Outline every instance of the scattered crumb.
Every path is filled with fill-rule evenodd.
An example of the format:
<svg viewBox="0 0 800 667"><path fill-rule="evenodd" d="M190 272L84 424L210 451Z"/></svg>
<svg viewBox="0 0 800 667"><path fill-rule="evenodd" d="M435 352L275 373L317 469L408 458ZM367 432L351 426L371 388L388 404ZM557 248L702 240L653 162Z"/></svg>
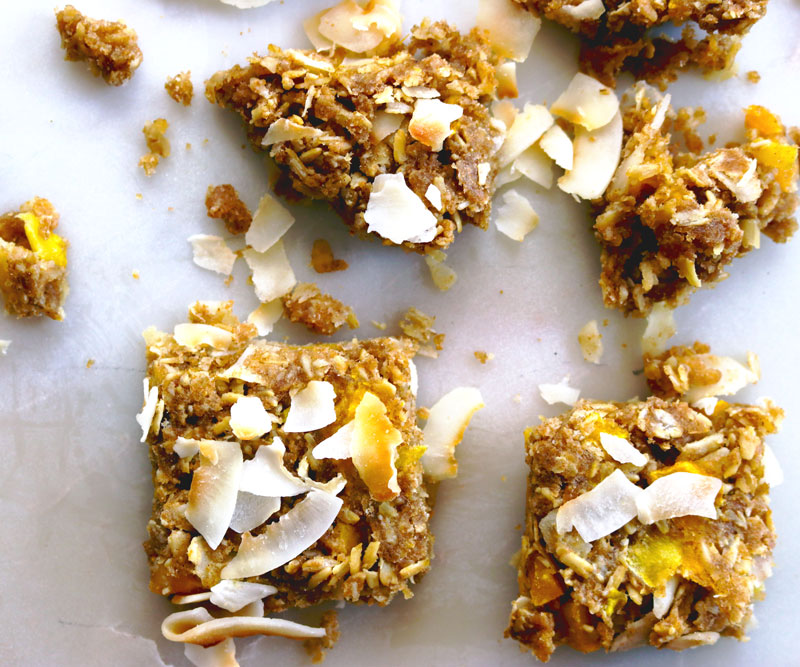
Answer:
<svg viewBox="0 0 800 667"><path fill-rule="evenodd" d="M373 320L370 323L378 329L383 331L387 328L387 324L385 322L381 322Z"/></svg>
<svg viewBox="0 0 800 667"><path fill-rule="evenodd" d="M500 480L501 478L501 482L506 482L507 480L506 475L501 475Z"/></svg>
<svg viewBox="0 0 800 667"><path fill-rule="evenodd" d="M139 164L149 177L153 174L161 158L169 156L170 152L170 145L165 133L168 127L168 122L163 118L158 118L149 123L146 123L142 131L145 136L147 146L150 152L146 154L140 159Z"/></svg>
<svg viewBox="0 0 800 667"><path fill-rule="evenodd" d="M435 250L425 255L425 261L430 271L432 279L436 287L442 291L448 291L457 280L457 274L452 268L445 264L446 254L440 250Z"/></svg>
<svg viewBox="0 0 800 667"><path fill-rule="evenodd" d="M311 265L317 273L326 273L347 270L348 264L345 260L339 259L335 259L330 245L328 241L324 239L316 239L313 244L311 254Z"/></svg>
<svg viewBox="0 0 800 667"><path fill-rule="evenodd" d="M405 314L404 318L400 321L399 326L406 336L415 340L420 344L417 354L433 358L437 358L444 342L445 334L439 334L432 328L436 318L428 315L411 306Z"/></svg>
<svg viewBox="0 0 800 667"><path fill-rule="evenodd" d="M607 318L603 320L603 326L606 327L609 325L609 321Z"/></svg>
<svg viewBox="0 0 800 667"><path fill-rule="evenodd" d="M252 222L252 215L248 208L241 199L235 188L230 184L208 186L205 202L208 216L215 219L222 219L229 233L236 235L247 232Z"/></svg>
<svg viewBox="0 0 800 667"><path fill-rule="evenodd" d="M425 407L419 407L416 412L417 418L421 420L426 420L430 417L430 412L429 408Z"/></svg>
<svg viewBox="0 0 800 667"><path fill-rule="evenodd" d="M225 279L223 284L227 287L230 287L234 279L233 273Z"/></svg>
<svg viewBox="0 0 800 667"><path fill-rule="evenodd" d="M92 368L95 363L95 360L91 358L87 360L86 364L86 368L88 369Z"/></svg>
<svg viewBox="0 0 800 667"><path fill-rule="evenodd" d="M749 82L755 84L760 82L761 76L759 72L755 70L747 71L746 77Z"/></svg>
<svg viewBox="0 0 800 667"><path fill-rule="evenodd" d="M139 280L140 276L140 274L138 270L133 270L132 272L132 276L135 280Z"/></svg>
<svg viewBox="0 0 800 667"><path fill-rule="evenodd" d="M513 402L518 403L518 404L522 402L522 398L521 394L517 394L512 397Z"/></svg>
<svg viewBox="0 0 800 667"><path fill-rule="evenodd" d="M603 353L602 336L599 331L596 320L591 320L582 327L578 334L578 341L581 348L584 359L591 363L598 364Z"/></svg>
<svg viewBox="0 0 800 667"><path fill-rule="evenodd" d="M171 98L185 106L190 106L193 95L193 85L190 78L191 72L185 71L167 79L165 84L165 88Z"/></svg>
<svg viewBox="0 0 800 667"><path fill-rule="evenodd" d="M488 353L484 351L475 351L474 354L475 358L482 364L485 364L493 359L495 355L492 353Z"/></svg>
<svg viewBox="0 0 800 667"><path fill-rule="evenodd" d="M332 335L346 323L352 329L358 328L359 324L352 308L343 304L332 296L322 293L314 283L298 283L291 293L282 297L283 306L285 315L290 321L301 323L311 331L325 335Z"/></svg>
<svg viewBox="0 0 800 667"><path fill-rule="evenodd" d="M716 143L717 139L717 135L715 134L711 134L708 138L708 142L709 146L713 146Z"/></svg>
<svg viewBox="0 0 800 667"><path fill-rule="evenodd" d="M209 139L207 138L206 137L203 141L203 145L205 145L209 143Z"/></svg>
<svg viewBox="0 0 800 667"><path fill-rule="evenodd" d="M336 610L329 610L322 615L321 622L321 627L325 628L326 632L325 637L310 639L305 641L304 646L313 663L318 664L323 662L325 658L325 652L333 647L340 637L338 618Z"/></svg>
<svg viewBox="0 0 800 667"><path fill-rule="evenodd" d="M168 212L172 212L174 211L174 207L170 206L167 209Z"/></svg>
<svg viewBox="0 0 800 667"><path fill-rule="evenodd" d="M519 531L523 527L519 523L515 525L514 529Z"/></svg>
<svg viewBox="0 0 800 667"><path fill-rule="evenodd" d="M136 197L137 200L141 200L143 199L143 195L140 193L136 193L135 197Z"/></svg>
<svg viewBox="0 0 800 667"><path fill-rule="evenodd" d="M188 142L185 145L185 149L188 150L190 150L192 148L192 144Z"/></svg>
<svg viewBox="0 0 800 667"><path fill-rule="evenodd" d="M8 349L12 342L11 340L0 340L0 354L5 355L7 354Z"/></svg>

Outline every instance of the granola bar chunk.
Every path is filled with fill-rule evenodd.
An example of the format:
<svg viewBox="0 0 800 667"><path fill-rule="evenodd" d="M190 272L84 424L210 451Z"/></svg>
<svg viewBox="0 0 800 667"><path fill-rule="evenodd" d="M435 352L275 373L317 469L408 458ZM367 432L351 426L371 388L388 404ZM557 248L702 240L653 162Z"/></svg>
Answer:
<svg viewBox="0 0 800 667"><path fill-rule="evenodd" d="M302 323L311 331L325 335L331 335L347 323L350 328L354 329L358 327L358 321L352 308L344 304L330 295L321 293L315 283L299 283L290 294L285 295L282 299L284 312L290 321Z"/></svg>
<svg viewBox="0 0 800 667"><path fill-rule="evenodd" d="M233 184L223 184L214 186L209 185L207 191L205 202L208 216L215 219L222 219L228 232L235 235L247 232L252 222L253 217L247 206L241 199Z"/></svg>
<svg viewBox="0 0 800 667"><path fill-rule="evenodd" d="M355 235L377 234L384 242L420 252L446 248L466 223L487 228L496 170L495 155L505 135L502 125L492 121L487 105L496 93L495 66L498 62L486 41L476 30L465 36L446 24L425 22L412 30L408 44L391 45L387 54L353 61L340 52L329 55L270 46L267 55L252 57L248 66L217 72L206 83L206 97L212 102L241 114L255 148L267 150L282 172L277 187L283 194L327 199Z"/></svg>
<svg viewBox="0 0 800 667"><path fill-rule="evenodd" d="M165 89L171 98L177 102L185 106L190 106L193 96L193 85L191 79L191 71L185 71L167 78L165 85Z"/></svg>
<svg viewBox="0 0 800 667"><path fill-rule="evenodd" d="M0 290L5 300L6 311L18 317L39 316L45 315L56 320L62 320L64 316L63 304L69 291L67 279L67 242L54 232L58 224L59 216L54 207L47 199L37 197L23 204L18 211L0 215Z"/></svg>
<svg viewBox="0 0 800 667"><path fill-rule="evenodd" d="M85 16L72 5L68 5L56 13L58 30L61 36L62 46L66 52L66 59L72 61L85 60L95 75L100 76L110 85L119 86L126 82L142 62L142 53L138 46L136 32L123 23L92 19Z"/></svg>
<svg viewBox="0 0 800 667"><path fill-rule="evenodd" d="M544 662L559 645L566 644L582 652L623 650L646 644L676 650L715 642L721 635L744 639L753 614L753 600L762 596L776 538L768 505L770 452L763 438L778 429L783 412L769 402L756 406L719 402L709 416L681 401L653 397L644 402L611 403L582 400L572 410L526 431L525 442L529 473L527 491L525 531L517 560L520 595L514 602L507 634Z"/></svg>
<svg viewBox="0 0 800 667"><path fill-rule="evenodd" d="M751 106L745 110L746 142L704 153L683 152L671 142L670 127L681 114L675 114L669 104L669 95L662 97L656 91L643 85L638 87L624 110L624 134L622 160L599 205L594 230L602 248L600 283L606 305L639 315L648 313L655 303L664 302L672 307L686 301L693 290L726 278L725 268L733 259L759 247L762 232L776 242L787 242L798 226L793 214L797 208L798 148L777 117L763 107Z"/></svg>

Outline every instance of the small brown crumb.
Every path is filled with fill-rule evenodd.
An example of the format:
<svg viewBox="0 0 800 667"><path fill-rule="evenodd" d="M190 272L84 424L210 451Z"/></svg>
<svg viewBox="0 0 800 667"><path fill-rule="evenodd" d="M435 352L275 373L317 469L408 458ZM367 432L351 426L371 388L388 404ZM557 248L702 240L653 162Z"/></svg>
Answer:
<svg viewBox="0 0 800 667"><path fill-rule="evenodd" d="M138 270L133 270L132 272L132 276L135 280L139 280L140 278L140 274Z"/></svg>
<svg viewBox="0 0 800 667"><path fill-rule="evenodd" d="M95 76L101 76L110 85L118 86L127 81L142 62L142 53L138 46L136 32L121 22L112 22L88 18L71 5L67 5L64 9L56 13L58 30L61 36L61 45L66 51L65 59L71 61L86 60Z"/></svg>
<svg viewBox="0 0 800 667"><path fill-rule="evenodd" d="M145 136L147 146L150 152L146 154L140 159L139 164L149 177L153 174L159 162L160 158L169 156L170 152L170 145L165 133L168 127L168 122L163 118L158 118L149 123L146 123L142 131Z"/></svg>
<svg viewBox="0 0 800 667"><path fill-rule="evenodd" d="M370 323L378 329L383 331L387 328L387 324L385 322L381 322L373 320Z"/></svg>
<svg viewBox="0 0 800 667"><path fill-rule="evenodd" d="M351 307L345 305L330 295L322 293L314 283L298 283L290 294L282 297L283 306L285 315L290 321L301 323L311 331L325 335L332 335L347 322L351 329L357 328L359 324Z"/></svg>
<svg viewBox="0 0 800 667"><path fill-rule="evenodd" d="M323 662L325 658L325 652L333 647L338 640L340 635L337 612L336 610L331 610L323 613L320 626L326 629L326 633L324 637L307 640L304 643L305 648L313 663L318 664Z"/></svg>
<svg viewBox="0 0 800 667"><path fill-rule="evenodd" d="M520 404L522 402L522 398L521 394L517 394L512 397L513 402Z"/></svg>
<svg viewBox="0 0 800 667"><path fill-rule="evenodd" d="M438 358L438 353L442 348L445 337L445 334L439 334L432 328L435 321L435 316L429 316L414 307L410 307L403 318L398 325L407 337L416 340L419 344L418 354L433 358Z"/></svg>
<svg viewBox="0 0 800 667"><path fill-rule="evenodd" d="M759 72L755 70L752 70L746 73L747 80L751 83L755 84L760 82L761 76Z"/></svg>
<svg viewBox="0 0 800 667"><path fill-rule="evenodd" d="M492 353L488 353L484 351L475 351L474 354L475 358L482 364L485 364L493 359L495 355Z"/></svg>
<svg viewBox="0 0 800 667"><path fill-rule="evenodd" d="M143 199L143 195L140 193L136 193L135 197L136 197L137 200L141 200Z"/></svg>
<svg viewBox="0 0 800 667"><path fill-rule="evenodd" d="M313 244L311 254L311 265L317 273L325 273L346 270L349 264L344 260L340 259L335 259L330 245L328 241L324 239L316 239Z"/></svg>
<svg viewBox="0 0 800 667"><path fill-rule="evenodd" d="M229 233L236 235L247 232L252 221L252 215L245 203L241 199L237 191L231 184L208 186L205 202L208 216L215 219L222 219Z"/></svg>
<svg viewBox="0 0 800 667"><path fill-rule="evenodd" d="M191 72L185 71L167 79L165 84L165 88L171 98L185 106L190 106L193 95L193 85L190 78Z"/></svg>
<svg viewBox="0 0 800 667"><path fill-rule="evenodd" d="M88 369L92 368L95 363L95 360L91 358L87 360L86 364L86 368Z"/></svg>
<svg viewBox="0 0 800 667"><path fill-rule="evenodd" d="M186 151L187 150L190 150L192 147L191 143L187 142L185 146Z"/></svg>
<svg viewBox="0 0 800 667"><path fill-rule="evenodd" d="M225 279L223 284L227 287L229 287L232 283L234 279L233 274L231 274Z"/></svg>

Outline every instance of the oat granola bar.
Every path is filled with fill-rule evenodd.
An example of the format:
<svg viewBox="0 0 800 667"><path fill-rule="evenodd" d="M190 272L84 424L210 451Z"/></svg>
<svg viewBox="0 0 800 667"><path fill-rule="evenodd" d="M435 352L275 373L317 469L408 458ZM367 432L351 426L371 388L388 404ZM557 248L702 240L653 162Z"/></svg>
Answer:
<svg viewBox="0 0 800 667"><path fill-rule="evenodd" d="M768 504L770 451L763 438L778 429L784 413L768 401L758 406L715 402L700 411L681 401L653 397L644 402L612 403L583 400L572 410L525 432L528 473L525 532L517 559L520 596L514 601L507 634L544 662L559 645L566 644L584 653L596 650L616 651L648 644L677 650L715 642L721 635L745 639L753 614L753 601L763 596L764 580L769 576L775 535Z"/></svg>
<svg viewBox="0 0 800 667"><path fill-rule="evenodd" d="M637 315L648 313L655 303L666 302L671 308L687 300L693 290L726 278L725 268L733 259L759 247L762 233L776 242L787 242L798 226L793 214L797 208L798 148L778 118L763 107L751 106L744 111L747 141L704 153L693 150L682 152L671 140L670 128L682 117L669 107L669 98L646 86L639 86L623 111L624 129L622 160L600 203L593 230L602 247L602 271L600 281L605 304Z"/></svg>
<svg viewBox="0 0 800 667"><path fill-rule="evenodd" d="M208 80L205 93L210 101L241 114L254 147L267 150L281 168L278 190L290 196L307 196L327 200L356 235L375 234L387 242L420 252L446 248L466 223L487 228L496 170L495 155L505 135L501 126L492 120L486 105L496 96L495 57L483 37L476 31L464 36L446 24L425 22L412 30L408 44L391 45L387 54L353 61L340 51L331 55L270 47L267 55L251 57L249 65L219 72Z"/></svg>

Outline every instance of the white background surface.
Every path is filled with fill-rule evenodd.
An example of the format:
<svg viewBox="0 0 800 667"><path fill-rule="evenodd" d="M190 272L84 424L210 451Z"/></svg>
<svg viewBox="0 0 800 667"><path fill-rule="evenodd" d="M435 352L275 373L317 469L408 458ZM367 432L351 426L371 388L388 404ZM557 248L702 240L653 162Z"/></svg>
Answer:
<svg viewBox="0 0 800 667"><path fill-rule="evenodd" d="M147 566L142 547L151 500L150 467L133 416L140 408L144 353L140 332L150 323L171 330L194 299L236 299L236 312L243 317L257 304L241 261L233 285L191 264L189 234L224 232L221 224L206 217L203 200L208 184L232 182L253 209L267 185L267 160L246 148L240 121L202 98L203 80L268 45L306 46L299 20L332 0L292 0L245 12L210 0L82 0L78 7L90 16L125 19L138 33L145 60L129 84L115 89L90 75L84 64L64 62L50 0L0 3L0 83L0 209L11 210L36 194L51 199L63 216L59 232L69 239L70 287L66 322L0 320L0 337L14 340L6 357L0 357L0 663L7 665L124 665L185 664L181 648L160 638L159 624L172 606L147 590ZM380 335L369 321L385 321L394 334L398 318L411 304L437 316L437 328L448 336L439 360L419 359L421 405L429 405L448 389L463 384L480 386L486 401L459 449L460 476L440 488L435 516L436 560L411 601L398 600L385 609L350 606L340 612L342 636L325 665L531 665L536 661L501 636L518 586L509 559L518 548L524 505L523 428L559 411L542 403L535 385L569 376L585 395L611 400L645 395L638 344L644 323L603 309L598 285L599 255L586 210L558 191L522 186L541 216L540 226L520 245L491 230L466 229L448 255L460 279L447 294L434 289L421 257L350 238L334 214L319 204L291 208L299 221L286 237L295 272L354 306L362 324L358 337ZM565 647L556 652L553 665L700 665L799 664L795 637L798 579L797 490L800 400L797 388L800 239L781 247L765 239L761 250L735 262L731 278L715 289L699 293L677 313L678 342L707 341L718 353L742 356L748 348L760 353L764 380L741 395L746 400L769 394L789 413L781 434L770 439L789 480L772 494L779 541L766 601L756 605L760 626L746 645L724 638L715 647L677 654L647 648L627 654L583 656ZM775 110L790 124L800 124L798 84L800 8L795 0L771 0L768 16L753 29L738 57L740 77L712 83L690 74L671 88L674 104L704 104L721 143L741 136L741 107L757 101ZM540 32L528 62L520 67L521 101L552 102L576 70L577 42L569 33L549 24ZM238 642L241 664L309 664L301 645L270 638ZM145 150L141 126L160 115L168 119L173 153L148 180L136 163ZM465 29L474 25L475 1L403 0L408 28L425 15L449 18ZM311 243L322 236L351 264L346 272L317 276L308 266ZM575 335L589 318L601 321L606 352L600 367L583 362ZM193 105L186 109L169 99L162 86L167 76L190 68L197 93ZM294 341L310 340L301 328L282 323L277 333ZM475 350L493 351L497 358L483 366L472 357ZM760 70L762 82L753 86L743 76L750 69Z"/></svg>

